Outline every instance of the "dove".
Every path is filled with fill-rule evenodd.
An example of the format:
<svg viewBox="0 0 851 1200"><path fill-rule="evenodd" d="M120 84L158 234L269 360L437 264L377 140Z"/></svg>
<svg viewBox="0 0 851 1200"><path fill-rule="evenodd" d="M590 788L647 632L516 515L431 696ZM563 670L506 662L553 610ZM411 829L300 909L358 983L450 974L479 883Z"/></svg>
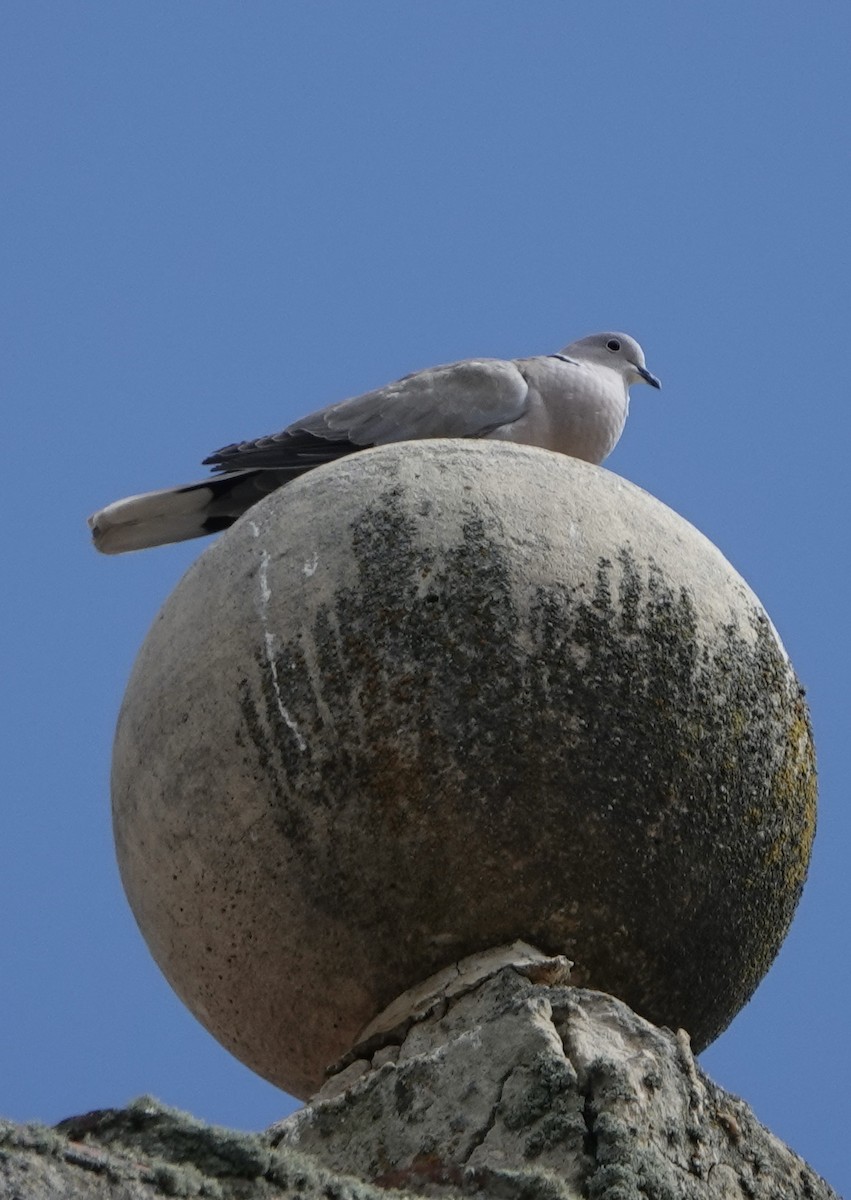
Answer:
<svg viewBox="0 0 851 1200"><path fill-rule="evenodd" d="M397 442L429 438L475 438L528 444L600 465L618 442L628 414L630 385L644 382L658 389L661 382L646 368L644 352L636 340L624 333L606 332L580 338L556 353L512 360L476 358L421 370L378 389L323 407L273 435L227 445L203 460L213 472L203 481L133 496L112 503L89 517L94 544L102 553L117 554L192 539L224 530L265 496L304 473L360 450Z"/></svg>

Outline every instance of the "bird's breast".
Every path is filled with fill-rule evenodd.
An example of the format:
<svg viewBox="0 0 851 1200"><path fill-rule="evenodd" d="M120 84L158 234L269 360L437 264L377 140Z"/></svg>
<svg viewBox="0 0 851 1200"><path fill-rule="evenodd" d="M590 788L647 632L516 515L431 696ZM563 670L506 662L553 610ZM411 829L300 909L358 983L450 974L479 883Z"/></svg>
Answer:
<svg viewBox="0 0 851 1200"><path fill-rule="evenodd" d="M616 374L564 363L557 359L535 360L534 366L524 371L529 387L526 411L519 419L492 432L491 437L540 447L598 464L604 460L617 443L625 423L628 407L628 391L622 379Z"/></svg>

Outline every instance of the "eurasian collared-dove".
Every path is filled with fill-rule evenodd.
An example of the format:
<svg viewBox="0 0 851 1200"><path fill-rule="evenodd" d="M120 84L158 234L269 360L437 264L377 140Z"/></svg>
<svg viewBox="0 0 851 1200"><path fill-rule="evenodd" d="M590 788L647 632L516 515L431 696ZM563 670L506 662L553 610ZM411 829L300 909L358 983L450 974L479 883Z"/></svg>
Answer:
<svg viewBox="0 0 851 1200"><path fill-rule="evenodd" d="M646 369L644 353L638 343L626 334L609 332L584 337L554 354L514 360L470 359L417 372L379 389L333 404L297 421L275 435L227 446L203 460L216 472L205 481L135 496L115 502L88 518L96 548L105 553L120 553L189 539L225 529L263 497L308 470L364 448L413 439L464 437L498 439L537 446L598 464L612 451L623 430L628 410L628 386L642 381L659 388L659 380Z"/></svg>

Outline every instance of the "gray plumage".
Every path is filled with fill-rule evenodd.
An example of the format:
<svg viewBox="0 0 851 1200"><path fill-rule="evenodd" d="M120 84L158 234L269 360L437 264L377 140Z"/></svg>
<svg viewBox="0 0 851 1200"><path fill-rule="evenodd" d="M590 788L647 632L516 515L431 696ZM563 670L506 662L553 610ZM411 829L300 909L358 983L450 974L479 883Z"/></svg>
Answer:
<svg viewBox="0 0 851 1200"><path fill-rule="evenodd" d="M643 351L635 340L623 333L601 333L578 340L556 354L513 360L481 359L466 360L417 372L379 389L333 404L292 423L278 434L226 446L203 461L215 472L207 480L119 500L88 518L96 548L105 553L121 553L201 536L226 528L264 496L307 470L367 447L423 438L467 437L497 439L529 444L600 464L611 451L621 435L627 415L630 384L644 382L659 388L659 381L646 369Z"/></svg>

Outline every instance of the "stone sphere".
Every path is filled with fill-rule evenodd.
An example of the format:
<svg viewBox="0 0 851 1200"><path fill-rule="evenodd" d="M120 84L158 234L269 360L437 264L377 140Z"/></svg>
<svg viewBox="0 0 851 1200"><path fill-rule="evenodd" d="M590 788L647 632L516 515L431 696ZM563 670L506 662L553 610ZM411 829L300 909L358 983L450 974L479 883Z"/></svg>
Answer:
<svg viewBox="0 0 851 1200"><path fill-rule="evenodd" d="M804 881L815 823L815 776L808 714L789 659L757 598L708 539L653 497L606 470L548 452L510 444L449 440L406 443L366 451L305 475L260 503L201 555L166 602L139 653L119 718L113 765L114 830L123 882L142 933L170 984L215 1037L252 1069L299 1097L311 1094L364 1026L399 993L464 956L519 939L576 961L574 981L619 997L653 1023L688 1029L698 1050L716 1036L748 999L782 944Z"/></svg>

